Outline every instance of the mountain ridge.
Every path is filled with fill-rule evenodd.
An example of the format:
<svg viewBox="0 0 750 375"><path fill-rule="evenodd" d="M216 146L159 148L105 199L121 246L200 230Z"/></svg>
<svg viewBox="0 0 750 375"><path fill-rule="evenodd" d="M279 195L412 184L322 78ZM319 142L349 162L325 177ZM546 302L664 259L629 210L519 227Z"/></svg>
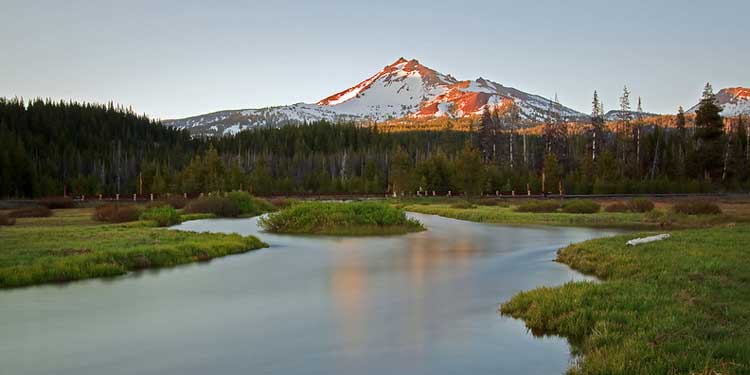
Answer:
<svg viewBox="0 0 750 375"><path fill-rule="evenodd" d="M732 117L740 115L750 115L750 88L742 87L730 87L719 90L716 94L716 104L722 108L721 115L725 117ZM701 102L699 102L686 111L686 113L695 113Z"/></svg>
<svg viewBox="0 0 750 375"><path fill-rule="evenodd" d="M423 65L418 60L401 57L371 76L348 88L336 92L314 103L300 103L251 109L223 110L179 119L163 120L163 125L188 130L194 135L207 136L234 134L245 129L261 126L278 126L324 120L335 122L345 121L360 122L379 122L402 119L459 118L478 115L486 108L506 108L511 105L516 105L521 119L535 122L542 121L553 113L566 120L577 121L587 121L589 116L542 96L533 94L480 77L476 79L462 80ZM721 89L716 96L717 102L723 109L722 116L750 115L750 89L741 86ZM614 109L605 113L605 121L617 121L621 116L621 111ZM652 117L660 114L630 111L631 117ZM686 113L693 113L698 106L694 105Z"/></svg>
<svg viewBox="0 0 750 375"><path fill-rule="evenodd" d="M540 121L551 111L557 112L561 117L570 119L585 118L586 115L541 96L529 93L482 78L471 80L459 80L449 74L444 74L421 64L418 60L401 57L373 75L353 86L335 93L315 103L302 103L253 109L224 110L178 119L162 121L165 125L187 130L196 135L217 135L232 134L244 129L259 126L275 126L321 120L336 121L382 121L407 117L422 118L449 116L454 117L464 117L479 114L487 107L493 108L516 104L522 119Z"/></svg>

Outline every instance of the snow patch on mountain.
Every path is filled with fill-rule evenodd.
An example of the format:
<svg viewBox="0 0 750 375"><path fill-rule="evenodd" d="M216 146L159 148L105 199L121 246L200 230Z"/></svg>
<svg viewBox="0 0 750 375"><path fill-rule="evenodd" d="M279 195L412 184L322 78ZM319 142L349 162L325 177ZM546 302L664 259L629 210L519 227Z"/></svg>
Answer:
<svg viewBox="0 0 750 375"><path fill-rule="evenodd" d="M480 114L486 108L494 108L514 104L518 106L521 117L530 120L543 120L552 110L564 118L585 118L585 115L545 98L502 85L482 78L460 81L449 75L443 74L425 66L415 59L400 58L392 64L386 66L377 73L354 86L323 99L316 103L300 103L284 106L218 112L181 119L162 121L166 125L188 130L197 135L234 134L242 129L259 126L275 126L324 120L335 122L342 121L381 121L406 117L433 117L450 116L459 117Z"/></svg>
<svg viewBox="0 0 750 375"><path fill-rule="evenodd" d="M723 109L720 115L726 117L735 117L741 115L746 116L750 116L750 88L740 87L731 87L729 88L725 88L716 93L716 104ZM686 113L693 113L699 108L700 102L689 109Z"/></svg>

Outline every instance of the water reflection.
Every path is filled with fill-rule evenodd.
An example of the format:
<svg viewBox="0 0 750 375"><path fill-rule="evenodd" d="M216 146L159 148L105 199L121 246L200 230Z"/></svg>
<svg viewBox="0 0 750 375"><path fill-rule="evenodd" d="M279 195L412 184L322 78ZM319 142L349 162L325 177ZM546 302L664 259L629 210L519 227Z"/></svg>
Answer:
<svg viewBox="0 0 750 375"><path fill-rule="evenodd" d="M558 338L533 339L521 322L496 315L497 305L519 291L543 285L555 285L581 276L552 261L556 249L569 243L609 234L613 231L566 228L530 228L491 226L416 214L428 227L430 231L400 236L357 238L282 236L258 232L256 219L193 221L178 226L185 230L232 232L257 235L272 246L268 249L217 259L208 264L179 267L158 272L148 271L121 278L73 283L64 288L47 286L0 292L0 372L32 374L130 374L137 373L186 374L222 373L293 374L474 373L562 373L571 357L565 342Z"/></svg>

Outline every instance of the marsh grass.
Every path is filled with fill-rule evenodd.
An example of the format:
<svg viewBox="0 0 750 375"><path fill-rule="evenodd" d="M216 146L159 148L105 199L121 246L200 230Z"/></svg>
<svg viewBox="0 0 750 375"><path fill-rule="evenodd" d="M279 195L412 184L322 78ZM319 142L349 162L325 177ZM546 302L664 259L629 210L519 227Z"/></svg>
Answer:
<svg viewBox="0 0 750 375"><path fill-rule="evenodd" d="M723 213L721 209L716 203L710 201L704 200L687 200L678 202L672 207L672 211L676 213L688 215L715 215Z"/></svg>
<svg viewBox="0 0 750 375"><path fill-rule="evenodd" d="M194 199L187 203L184 209L184 212L190 214L212 214L218 217L228 217L230 218L240 216L240 209L233 201L225 197L204 197L202 198Z"/></svg>
<svg viewBox="0 0 750 375"><path fill-rule="evenodd" d="M280 211L261 218L259 222L262 228L268 232L281 233L307 234L348 235L367 235L400 234L425 230L424 226L416 220L408 218L404 211L383 202L350 202L346 203L332 202L302 202L290 206Z"/></svg>
<svg viewBox="0 0 750 375"><path fill-rule="evenodd" d="M45 197L38 201L39 204L46 207L50 209L70 209L75 208L75 203L72 198L66 197Z"/></svg>
<svg viewBox="0 0 750 375"><path fill-rule="evenodd" d="M45 206L29 206L11 210L7 215L13 218L26 218L43 217L47 217L52 216L52 211Z"/></svg>
<svg viewBox="0 0 750 375"><path fill-rule="evenodd" d="M565 201L562 205L561 210L566 213L581 214L593 214L599 212L601 207L599 203L590 200L576 199L577 200Z"/></svg>
<svg viewBox="0 0 750 375"><path fill-rule="evenodd" d="M595 275L605 282L576 282L553 288L541 288L518 294L501 306L501 313L524 320L535 334L556 334L569 338L575 350L584 357L568 372L575 374L743 374L750 372L750 251L746 244L750 243L750 224L674 232L670 239L634 247L625 246L626 240L648 234L633 234L589 241L567 247L559 251L557 260L587 274Z"/></svg>
<svg viewBox="0 0 750 375"><path fill-rule="evenodd" d="M450 207L452 208L461 209L467 209L476 208L476 205L468 201L464 200L453 203Z"/></svg>
<svg viewBox="0 0 750 375"><path fill-rule="evenodd" d="M212 214L218 217L248 217L257 216L269 212L277 211L277 207L269 201L265 199L255 197L248 193L243 191L235 191L227 193L216 193L216 195L204 197L189 201L185 206L183 212L190 214Z"/></svg>
<svg viewBox="0 0 750 375"><path fill-rule="evenodd" d="M0 226L10 226L15 225L16 221L16 219L12 217L11 217L6 213L0 213Z"/></svg>
<svg viewBox="0 0 750 375"><path fill-rule="evenodd" d="M98 221L113 223L121 223L134 221L138 220L143 210L143 207L133 204L105 204L95 208L93 215L94 219Z"/></svg>
<svg viewBox="0 0 750 375"><path fill-rule="evenodd" d="M400 203L402 209L418 213L431 214L463 220L481 222L516 225L545 225L591 227L601 227L633 229L666 228L678 229L706 227L724 223L750 221L750 215L691 215L677 214L668 209L664 211L654 210L646 213L630 212L599 212L588 214L567 213L558 211L548 212L520 212L515 207L485 206L464 209L451 207L451 204L423 204L423 202Z"/></svg>
<svg viewBox="0 0 750 375"><path fill-rule="evenodd" d="M644 213L652 211L655 207L654 203L650 200L646 198L635 198L630 200L626 204L629 211L634 212L639 212Z"/></svg>
<svg viewBox="0 0 750 375"><path fill-rule="evenodd" d="M168 205L152 207L145 210L140 216L140 220L148 221L154 223L158 227L164 227L173 225L179 223L181 220L180 216L176 209Z"/></svg>
<svg viewBox="0 0 750 375"><path fill-rule="evenodd" d="M0 288L16 287L36 284L62 282L97 277L106 277L120 275L132 270L157 267L168 267L190 262L203 261L226 255L240 253L267 246L255 237L230 234L184 232L151 227L140 222L121 224L101 224L92 220L92 209L55 211L53 217L18 219L17 226L0 229Z"/></svg>
<svg viewBox="0 0 750 375"><path fill-rule="evenodd" d="M556 200L529 200L531 201L526 201L515 207L515 211L520 212L549 213L556 212L561 206L561 202Z"/></svg>
<svg viewBox="0 0 750 375"><path fill-rule="evenodd" d="M235 191L227 194L227 198L231 201L238 207L240 216L257 216L266 213L276 211L277 207L267 200L260 198L254 197L248 193L243 191Z"/></svg>

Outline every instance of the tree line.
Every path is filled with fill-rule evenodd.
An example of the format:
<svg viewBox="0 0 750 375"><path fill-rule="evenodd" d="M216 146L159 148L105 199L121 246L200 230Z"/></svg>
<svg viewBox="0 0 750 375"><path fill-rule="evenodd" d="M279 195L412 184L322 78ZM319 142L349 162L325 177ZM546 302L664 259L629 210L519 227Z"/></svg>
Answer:
<svg viewBox="0 0 750 375"><path fill-rule="evenodd" d="M623 91L619 121L605 122L599 95L594 93L590 123L569 124L551 109L542 124L531 126L520 119L518 109L513 106L494 111L485 111L482 116L467 123L468 129L458 130L448 125L438 129L391 132L376 125L364 126L351 123L333 124L324 121L276 128L259 127L221 138L193 138L185 131L169 128L129 110L113 106L37 100L26 103L19 99L0 99L0 197L34 197L54 195L209 192L214 191L244 190L259 194L298 193L447 194L515 193L542 192L577 194L604 193L663 193L740 191L749 189L748 122L742 118L722 119L711 87L707 84L699 109L693 117L680 109L668 126L659 126L639 115L642 109L631 112L627 88Z"/></svg>

